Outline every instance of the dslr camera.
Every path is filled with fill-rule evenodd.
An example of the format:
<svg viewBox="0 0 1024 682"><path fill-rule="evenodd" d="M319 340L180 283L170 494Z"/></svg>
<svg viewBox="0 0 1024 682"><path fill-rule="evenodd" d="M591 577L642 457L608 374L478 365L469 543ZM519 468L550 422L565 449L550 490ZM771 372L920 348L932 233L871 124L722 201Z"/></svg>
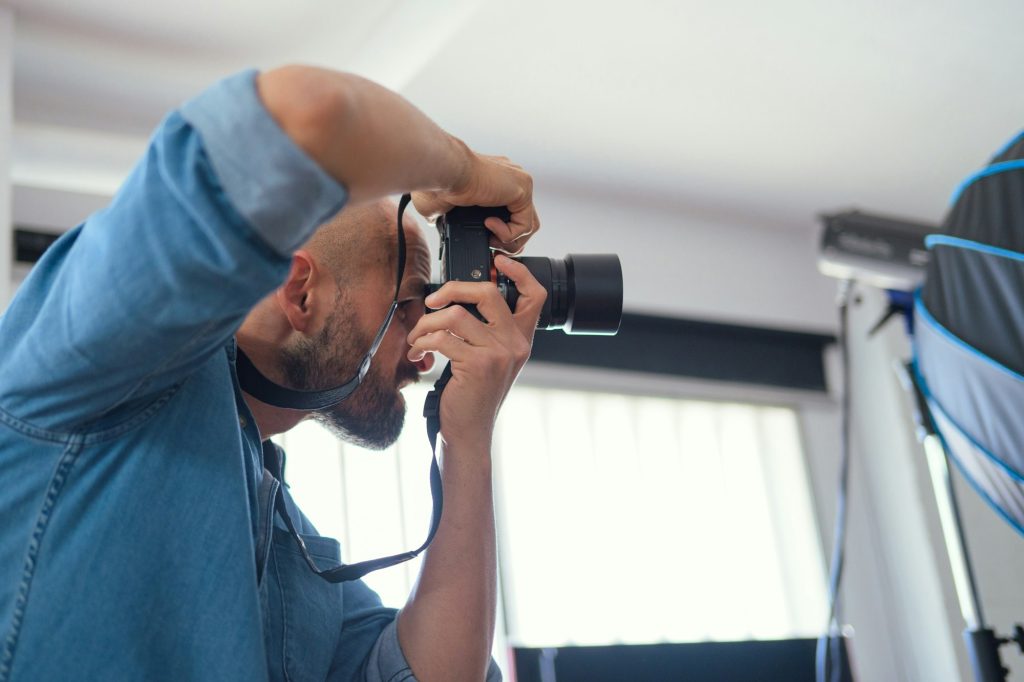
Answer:
<svg viewBox="0 0 1024 682"><path fill-rule="evenodd" d="M524 264L546 290L547 297L536 328L545 330L562 329L566 334L615 335L619 328L622 314L623 284L620 260L616 254L569 254L565 258L531 257L513 257ZM473 207L455 207L437 220L440 240L441 282L427 286L429 294L448 281L493 282L510 308L514 311L519 294L513 282L496 270L493 261L494 255L489 245L491 233L484 225L484 219L494 216L508 222L511 216L506 207ZM464 306L479 318L483 319L473 305Z"/></svg>

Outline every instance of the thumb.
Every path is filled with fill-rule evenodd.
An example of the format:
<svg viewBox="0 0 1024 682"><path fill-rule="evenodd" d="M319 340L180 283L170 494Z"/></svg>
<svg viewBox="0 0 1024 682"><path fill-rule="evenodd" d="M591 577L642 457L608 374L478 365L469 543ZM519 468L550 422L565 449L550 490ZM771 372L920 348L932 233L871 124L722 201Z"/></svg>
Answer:
<svg viewBox="0 0 1024 682"><path fill-rule="evenodd" d="M419 214L429 220L434 220L440 215L452 209L455 206L449 201L445 200L439 192L429 191L412 192L412 202L414 207Z"/></svg>

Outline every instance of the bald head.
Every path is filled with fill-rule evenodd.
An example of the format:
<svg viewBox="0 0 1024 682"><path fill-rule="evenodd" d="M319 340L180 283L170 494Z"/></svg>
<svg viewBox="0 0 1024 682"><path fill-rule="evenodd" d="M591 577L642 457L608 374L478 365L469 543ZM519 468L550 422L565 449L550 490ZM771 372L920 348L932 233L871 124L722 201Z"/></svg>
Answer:
<svg viewBox="0 0 1024 682"><path fill-rule="evenodd" d="M263 367L270 367L270 379L299 390L321 390L348 380L360 366L375 337L395 291L397 206L388 200L348 208L321 226L311 239L293 255L292 266L284 283L249 312L236 335L240 348ZM360 397L316 413L356 442L388 445L398 436L405 409L399 390L432 365L432 357L420 362L409 361L407 336L423 314L423 298L430 275L430 252L422 232L410 214L402 223L407 247L405 267L396 309L364 381L354 395ZM296 424L290 410L288 414L265 417L279 420L268 428L278 434Z"/></svg>
<svg viewBox="0 0 1024 682"><path fill-rule="evenodd" d="M397 207L387 199L376 202L345 208L329 221L320 226L315 234L304 246L340 283L364 275L367 271L382 268L394 269L396 265L396 225ZM405 221L406 235L418 230L414 220L408 217Z"/></svg>

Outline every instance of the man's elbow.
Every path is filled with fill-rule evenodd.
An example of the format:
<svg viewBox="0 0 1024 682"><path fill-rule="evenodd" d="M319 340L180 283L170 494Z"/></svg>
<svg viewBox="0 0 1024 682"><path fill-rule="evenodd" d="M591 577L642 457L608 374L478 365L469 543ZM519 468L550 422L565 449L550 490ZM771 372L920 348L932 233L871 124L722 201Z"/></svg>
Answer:
<svg viewBox="0 0 1024 682"><path fill-rule="evenodd" d="M349 117L358 77L321 68L301 65L289 65L262 72L257 79L257 90L261 100L274 120L292 140L323 167L327 168L331 144L338 139L341 127Z"/></svg>

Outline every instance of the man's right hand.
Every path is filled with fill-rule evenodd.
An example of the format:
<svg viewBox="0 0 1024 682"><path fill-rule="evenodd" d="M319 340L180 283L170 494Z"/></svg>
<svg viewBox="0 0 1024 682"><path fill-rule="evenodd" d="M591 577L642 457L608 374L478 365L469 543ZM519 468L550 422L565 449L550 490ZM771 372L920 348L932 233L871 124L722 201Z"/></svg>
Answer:
<svg viewBox="0 0 1024 682"><path fill-rule="evenodd" d="M493 233L491 244L494 248L513 255L521 252L526 242L540 227L539 217L533 203L533 178L523 169L505 157L481 155L474 153L455 139L456 144L464 148L469 158L464 175L452 189L414 192L412 196L414 206L420 214L429 219L433 219L457 206L506 206L511 214L508 224L496 217L488 218L485 224Z"/></svg>
<svg viewBox="0 0 1024 682"><path fill-rule="evenodd" d="M494 234L491 245L508 253L518 253L540 224L533 202L532 177L505 157L479 155L443 130L397 94L357 76L313 67L289 66L261 73L257 81L259 96L277 123L294 142L347 189L350 203L358 203L413 190L414 205L419 213L432 219L456 206L507 206L512 215L508 224L497 218L489 218L485 224Z"/></svg>

